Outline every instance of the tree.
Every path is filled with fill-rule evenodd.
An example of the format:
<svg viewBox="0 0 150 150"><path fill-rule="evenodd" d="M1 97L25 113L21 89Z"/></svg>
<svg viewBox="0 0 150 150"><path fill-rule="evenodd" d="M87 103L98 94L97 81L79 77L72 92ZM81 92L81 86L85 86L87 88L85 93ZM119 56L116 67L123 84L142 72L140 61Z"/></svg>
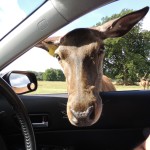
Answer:
<svg viewBox="0 0 150 150"><path fill-rule="evenodd" d="M30 71L28 71L34 73L36 77L36 78L38 81L42 81L43 79L43 72Z"/></svg>
<svg viewBox="0 0 150 150"><path fill-rule="evenodd" d="M62 71L58 69L54 69L50 68L52 69L47 69L43 74L43 80L48 81L65 81L65 77Z"/></svg>
<svg viewBox="0 0 150 150"><path fill-rule="evenodd" d="M106 52L104 62L104 73L110 77L113 78L117 79L122 81L124 85L131 84L132 84L138 80L138 78L137 74L140 74L140 76L144 75L146 72L150 72L150 66L149 68L150 62L150 51L149 53L150 47L150 32L148 31L143 31L141 28L141 22L140 22L128 33L122 37L118 38L110 39L105 40L105 44ZM120 14L115 14L110 17L106 17L102 18L102 22L101 22L95 25L100 25L112 19L120 17L123 15L127 14L133 10L129 10L123 9Z"/></svg>
<svg viewBox="0 0 150 150"><path fill-rule="evenodd" d="M56 74L54 70L55 69L50 68L52 69L47 69L43 74L43 80L46 81L56 81L57 77L56 79Z"/></svg>
<svg viewBox="0 0 150 150"><path fill-rule="evenodd" d="M38 81L42 81L43 79L43 72L37 72L37 76L36 76Z"/></svg>
<svg viewBox="0 0 150 150"><path fill-rule="evenodd" d="M57 81L65 81L65 77L62 71L63 70L57 69L56 72Z"/></svg>

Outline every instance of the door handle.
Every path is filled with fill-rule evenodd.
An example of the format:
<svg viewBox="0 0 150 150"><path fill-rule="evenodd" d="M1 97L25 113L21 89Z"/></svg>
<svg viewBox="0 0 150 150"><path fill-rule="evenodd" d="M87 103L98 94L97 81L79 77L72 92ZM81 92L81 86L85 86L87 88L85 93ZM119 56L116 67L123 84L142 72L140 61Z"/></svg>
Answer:
<svg viewBox="0 0 150 150"><path fill-rule="evenodd" d="M43 121L39 123L32 123L33 127L43 127L41 128L45 127L48 127L48 121Z"/></svg>
<svg viewBox="0 0 150 150"><path fill-rule="evenodd" d="M29 114L32 124L33 127L38 128L44 128L48 127L48 115L46 114Z"/></svg>

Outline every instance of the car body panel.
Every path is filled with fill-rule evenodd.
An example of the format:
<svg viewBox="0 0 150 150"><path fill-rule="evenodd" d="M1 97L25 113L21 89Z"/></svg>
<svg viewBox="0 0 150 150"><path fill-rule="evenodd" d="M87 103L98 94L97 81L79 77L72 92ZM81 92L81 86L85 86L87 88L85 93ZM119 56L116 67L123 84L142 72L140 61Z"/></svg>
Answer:
<svg viewBox="0 0 150 150"><path fill-rule="evenodd" d="M66 110L65 106L67 101L67 94L33 95L20 95L20 97L24 103L28 110L32 123L41 122L41 118L44 116L48 116L45 118L48 123L48 127L34 127L38 147L43 144L50 147L54 145L59 147L60 146L74 147L75 148L80 149L84 147L88 148L89 147L108 148L114 149L121 148L121 146L127 147L132 147L142 141L148 136L150 121L149 117L150 111L150 100L149 102L150 91L120 91L116 92L103 92L99 94L102 98L104 107L102 116L98 122L94 126L83 128L85 127L79 128L71 125L65 115ZM8 119L5 118L5 122L1 125L1 131L8 142L10 146L14 146L14 137L19 140L21 136L20 130L15 117L12 109L7 106L9 105L5 99L1 99L1 103L4 104L0 106L0 110L7 111L7 115ZM11 122L11 129L10 126L10 120Z"/></svg>

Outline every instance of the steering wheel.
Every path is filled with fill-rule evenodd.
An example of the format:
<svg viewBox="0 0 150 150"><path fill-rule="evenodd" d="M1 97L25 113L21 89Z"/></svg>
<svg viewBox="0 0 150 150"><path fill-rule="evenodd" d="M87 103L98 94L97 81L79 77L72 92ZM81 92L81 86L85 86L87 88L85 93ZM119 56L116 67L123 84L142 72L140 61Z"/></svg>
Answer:
<svg viewBox="0 0 150 150"><path fill-rule="evenodd" d="M29 117L28 114L27 110L25 106L21 100L9 85L5 80L0 77L0 86L2 93L6 96L9 103L13 108L16 114L18 120L21 126L22 131L24 138L25 146L26 150L36 150L36 143L34 133L34 131Z"/></svg>

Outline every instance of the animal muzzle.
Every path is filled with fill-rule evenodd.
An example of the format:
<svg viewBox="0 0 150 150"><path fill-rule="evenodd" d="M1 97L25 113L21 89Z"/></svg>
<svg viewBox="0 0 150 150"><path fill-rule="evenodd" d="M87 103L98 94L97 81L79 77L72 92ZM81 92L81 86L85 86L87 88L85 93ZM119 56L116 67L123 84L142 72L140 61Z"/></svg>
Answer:
<svg viewBox="0 0 150 150"><path fill-rule="evenodd" d="M83 107L83 106L81 103L79 107L78 105L78 110L76 106L75 108L75 105L69 105L67 108L67 112L68 118L71 124L75 126L82 127L90 126L97 122L100 117L102 109L102 107L101 100L95 102L90 105L86 105L86 107ZM81 108L83 109L80 109Z"/></svg>
<svg viewBox="0 0 150 150"><path fill-rule="evenodd" d="M72 117L72 121L75 125L80 126L84 126L88 124L86 123L91 121L89 120L92 119L94 115L94 111L92 110L94 110L94 106L91 106L87 108L87 110L80 112L81 111L76 111L72 109L71 108Z"/></svg>

